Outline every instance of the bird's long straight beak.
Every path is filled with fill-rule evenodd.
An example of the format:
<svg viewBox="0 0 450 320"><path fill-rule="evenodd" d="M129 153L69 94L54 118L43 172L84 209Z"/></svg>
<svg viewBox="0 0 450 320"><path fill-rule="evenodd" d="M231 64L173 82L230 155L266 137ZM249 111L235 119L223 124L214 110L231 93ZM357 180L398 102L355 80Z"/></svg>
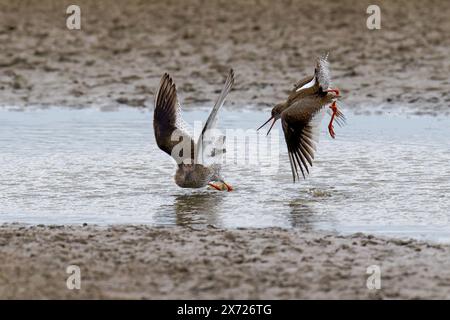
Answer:
<svg viewBox="0 0 450 320"><path fill-rule="evenodd" d="M273 116L267 120L264 124L257 129L258 130L265 126L268 123L272 120L273 121L267 133L267 135L268 135L276 122L279 118L280 117L273 117Z"/></svg>
<svg viewBox="0 0 450 320"><path fill-rule="evenodd" d="M277 118L273 118L273 121L267 133L268 136L270 132L275 124L277 120Z"/></svg>
<svg viewBox="0 0 450 320"><path fill-rule="evenodd" d="M270 117L266 122L257 129L257 132L259 130L272 120L274 117Z"/></svg>

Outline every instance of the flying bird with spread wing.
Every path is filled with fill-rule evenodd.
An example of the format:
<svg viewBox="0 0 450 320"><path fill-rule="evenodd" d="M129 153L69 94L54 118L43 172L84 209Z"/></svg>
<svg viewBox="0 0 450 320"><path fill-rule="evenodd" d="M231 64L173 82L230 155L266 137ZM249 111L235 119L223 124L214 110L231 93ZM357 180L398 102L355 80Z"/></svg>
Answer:
<svg viewBox="0 0 450 320"><path fill-rule="evenodd" d="M233 191L231 185L227 184L221 174L221 163L206 163L205 158L206 160L216 158L225 151L224 146L217 147L217 140L210 137L209 133L213 131L217 118L217 113L222 106L234 83L234 73L231 68L220 95L210 113L197 142L194 142L194 138L188 133L187 126L181 116L181 108L178 101L175 83L167 73L163 75L160 85L155 97L155 105L153 122L155 138L159 148L174 158L177 163L177 169L175 175L175 183L182 188L200 188L208 185L218 190L222 190L220 183L224 185L227 191Z"/></svg>
<svg viewBox="0 0 450 320"><path fill-rule="evenodd" d="M262 125L258 130L265 126L268 122L273 121L267 133L268 134L278 119L281 119L285 140L287 145L292 174L294 182L300 179L299 172L300 170L304 179L309 172L309 167L313 165L314 154L319 136L319 126L327 105L331 110L331 119L328 126L330 136L334 139L335 135L333 122L335 121L340 125L345 124L345 117L338 107L336 101L340 96L340 92L338 88L330 89L330 81L329 64L326 56L318 59L315 66L314 74L299 81L295 84L286 101L278 104L271 110L271 118Z"/></svg>

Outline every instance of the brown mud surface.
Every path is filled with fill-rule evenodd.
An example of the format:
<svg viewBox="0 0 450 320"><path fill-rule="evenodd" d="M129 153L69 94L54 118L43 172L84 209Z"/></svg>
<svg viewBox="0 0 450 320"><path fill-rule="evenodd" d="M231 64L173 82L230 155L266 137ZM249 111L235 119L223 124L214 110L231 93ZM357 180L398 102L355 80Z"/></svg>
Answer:
<svg viewBox="0 0 450 320"><path fill-rule="evenodd" d="M187 299L307 299L319 298L332 299L354 298L359 299L446 298L450 297L450 250L449 245L431 244L410 240L389 239L360 234L341 236L274 228L226 230L211 228L200 230L178 227L119 226L109 227L83 226L26 226L15 224L0 225L0 298L63 298L76 299L80 298ZM81 290L67 290L66 281L69 276L65 270L70 265L79 265L81 273ZM381 272L381 290L369 290L366 285L367 268L372 265L379 265Z"/></svg>
<svg viewBox="0 0 450 320"><path fill-rule="evenodd" d="M185 107L210 106L220 89L228 68L233 67L236 72L236 85L227 104L240 108L248 106L267 108L286 97L286 92L300 78L312 72L314 60L319 55L329 51L334 84L342 90L345 109L366 113L374 111L389 112L401 108L402 112L433 115L450 112L450 58L450 1L379 1L381 12L381 30L368 30L366 25L368 1L201 1L197 0L171 1L77 1L81 8L82 30L76 31L66 29L66 8L71 3L63 1L10 1L0 0L0 105L19 107L35 106L108 107L123 105L138 107L153 105L153 95L162 74L167 71L174 77Z"/></svg>

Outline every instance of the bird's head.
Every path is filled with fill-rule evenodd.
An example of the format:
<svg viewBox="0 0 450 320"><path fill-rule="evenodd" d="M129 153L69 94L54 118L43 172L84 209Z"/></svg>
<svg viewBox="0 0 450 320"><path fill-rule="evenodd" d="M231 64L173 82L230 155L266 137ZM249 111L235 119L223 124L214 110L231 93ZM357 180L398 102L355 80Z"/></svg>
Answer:
<svg viewBox="0 0 450 320"><path fill-rule="evenodd" d="M272 121L272 123L267 133L267 136L276 122L276 121L281 118L281 113L285 110L287 106L286 103L280 103L273 107L273 108L271 112L271 117L262 125L256 130L258 130L265 126L265 125L271 121Z"/></svg>

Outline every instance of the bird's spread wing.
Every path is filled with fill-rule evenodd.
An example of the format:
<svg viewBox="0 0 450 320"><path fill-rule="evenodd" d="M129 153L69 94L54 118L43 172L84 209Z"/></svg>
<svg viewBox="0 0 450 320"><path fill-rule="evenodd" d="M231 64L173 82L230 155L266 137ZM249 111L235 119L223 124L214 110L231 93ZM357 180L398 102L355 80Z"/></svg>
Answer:
<svg viewBox="0 0 450 320"><path fill-rule="evenodd" d="M304 178L309 174L309 167L313 165L314 155L319 137L319 127L324 113L322 104L321 106L316 99L308 97L303 99L296 104L284 111L281 116L283 129L288 150L289 158L294 182L300 179L299 170Z"/></svg>
<svg viewBox="0 0 450 320"><path fill-rule="evenodd" d="M217 131L213 130L217 121L217 113L224 103L226 98L230 91L234 83L234 72L231 68L226 80L223 88L213 108L210 113L208 118L199 137L197 144L197 161L201 161L202 163L205 161L205 157L217 157L225 152L225 136L221 134Z"/></svg>
<svg viewBox="0 0 450 320"><path fill-rule="evenodd" d="M154 117L153 121L155 137L159 148L174 158L179 165L182 162L190 164L194 157L194 141L186 129L180 113L180 106L177 98L176 87L170 76L166 73L162 77L159 88L155 97L155 102Z"/></svg>

